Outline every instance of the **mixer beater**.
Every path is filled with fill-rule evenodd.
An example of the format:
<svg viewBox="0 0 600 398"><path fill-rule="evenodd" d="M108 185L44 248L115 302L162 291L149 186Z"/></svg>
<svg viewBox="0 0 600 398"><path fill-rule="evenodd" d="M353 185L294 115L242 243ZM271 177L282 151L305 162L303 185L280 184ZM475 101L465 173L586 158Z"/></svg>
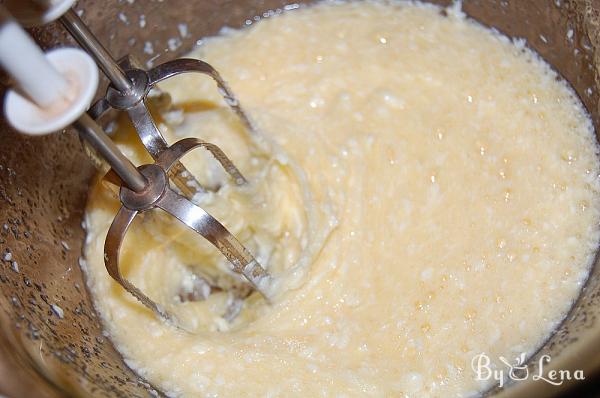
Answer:
<svg viewBox="0 0 600 398"><path fill-rule="evenodd" d="M171 215L212 243L231 263L233 271L242 275L252 287L268 300L268 287L272 278L247 249L217 220L190 200L194 194L205 190L178 160L196 147L208 150L231 177L237 186L248 182L227 156L215 145L196 138L185 138L169 146L152 118L147 105L148 94L159 82L182 73L195 72L210 76L216 83L227 104L239 117L246 129L253 131L252 123L225 82L214 68L203 61L192 59L176 59L146 70L128 56L118 63L95 37L71 7L76 0L51 1L47 0L7 1L7 5L27 13L16 14L21 22L27 25L47 23L57 18L87 52L73 49L57 49L44 54L22 28L3 9L0 30L0 64L13 77L24 96L12 89L8 92L5 105L6 118L17 130L30 135L48 134L73 124L81 136L111 167L107 179L120 186L119 198L122 205L109 228L104 247L104 258L107 271L122 287L162 318L175 321L174 317L125 278L120 272L119 263L120 248L127 232L136 215L157 208ZM111 109L126 112L146 149L155 162L136 167L119 150L96 121ZM91 57L110 80L106 94L86 112L96 91L98 80L98 73ZM173 181L176 188L171 188L168 181Z"/></svg>

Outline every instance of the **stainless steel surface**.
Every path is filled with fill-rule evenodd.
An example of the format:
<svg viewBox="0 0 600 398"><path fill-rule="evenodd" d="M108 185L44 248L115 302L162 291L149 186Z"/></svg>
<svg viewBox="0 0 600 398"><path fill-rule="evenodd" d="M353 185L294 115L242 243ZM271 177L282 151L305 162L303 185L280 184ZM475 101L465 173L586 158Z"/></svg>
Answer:
<svg viewBox="0 0 600 398"><path fill-rule="evenodd" d="M27 397L89 396L100 397L150 397L158 390L132 372L102 333L99 321L84 287L84 280L78 262L85 233L81 223L89 182L94 170L81 150L77 135L70 132L49 137L25 138L12 131L4 120L0 120L0 256L10 252L13 260L0 262L0 393L14 398ZM180 56L192 49L199 38L215 34L224 26L239 27L270 10L281 10L288 2L281 0L172 0L161 2L146 0L131 2L116 0L81 0L76 8L84 11L82 17L111 53L119 56L130 53L148 67ZM470 0L463 2L463 9L468 15L513 37L521 37L571 83L590 113L597 131L600 124L599 98L600 86L600 2L596 0ZM582 369L589 380L600 367L600 267L597 261L579 299L563 323L532 359L533 364L544 354L552 355L552 361L545 369ZM551 397L563 392L577 381L571 380L556 388L542 381L518 383L486 394L507 397ZM47 47L73 43L68 34L58 24L34 30L34 34ZM50 303L64 308L64 319L51 312ZM11 261L18 261L19 273L13 271ZM144 15L145 28L139 28L140 15ZM150 43L153 53L144 52ZM435 1L446 6L450 1ZM167 44L177 42L176 48Z"/></svg>
<svg viewBox="0 0 600 398"><path fill-rule="evenodd" d="M255 130L248 113L244 111L240 103L233 92L218 72L209 64L201 60L184 58L181 58L176 60L163 63L151 69L148 73L151 85L154 85L164 80L183 73L188 73L195 72L210 76L214 80L217 85L219 92L223 97L228 106L238 115L244 126L249 132L254 132Z"/></svg>
<svg viewBox="0 0 600 398"><path fill-rule="evenodd" d="M144 101L143 100L138 103L128 108L127 112L131 121L143 144L151 156L154 160L158 159L161 153L167 149L168 145L154 121ZM178 161L169 173L178 189L190 199L197 193L206 191L190 172Z"/></svg>
<svg viewBox="0 0 600 398"><path fill-rule="evenodd" d="M124 72L112 56L96 38L73 9L69 9L60 19L63 25L83 48L93 57L101 69L109 79L114 87L120 91L125 92L131 91L132 87L132 83L127 77Z"/></svg>
<svg viewBox="0 0 600 398"><path fill-rule="evenodd" d="M147 76L146 72L140 69L131 69L126 72L127 79L131 81L131 86L128 91L122 91L118 90L112 86L108 88L105 98L109 106L115 109L125 111L134 106L142 102L150 89L148 76Z"/></svg>
<svg viewBox="0 0 600 398"><path fill-rule="evenodd" d="M81 137L88 142L108 163L125 184L131 189L135 191L143 191L147 184L146 179L122 153L113 142L93 119L85 112L78 121L74 122L74 126L78 131Z"/></svg>
<svg viewBox="0 0 600 398"><path fill-rule="evenodd" d="M104 247L105 263L109 274L130 293L159 316L168 320L181 327L176 318L164 310L163 306L155 302L123 277L119 269L119 256L120 248L128 229L136 215L141 212L159 208L173 216L213 244L233 265L233 271L243 275L257 291L266 296L264 290L270 279L268 274L241 243L220 223L208 213L185 197L175 192L169 187L167 173L174 165L178 164L179 159L191 150L202 147L210 151L238 185L244 184L246 181L240 172L217 146L194 138L185 138L162 150L154 164L141 166L140 170L148 182L145 190L137 192L124 187L121 188L120 197L123 206L118 212L109 229Z"/></svg>

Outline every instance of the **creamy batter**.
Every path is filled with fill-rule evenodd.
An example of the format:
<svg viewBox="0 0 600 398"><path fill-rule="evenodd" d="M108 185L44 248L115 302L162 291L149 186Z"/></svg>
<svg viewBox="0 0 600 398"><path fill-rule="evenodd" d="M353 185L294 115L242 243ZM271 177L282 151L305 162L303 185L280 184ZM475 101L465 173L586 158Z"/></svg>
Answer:
<svg viewBox="0 0 600 398"><path fill-rule="evenodd" d="M164 323L112 281L104 268L102 250L106 232L119 204L112 191L100 182L92 189L87 214L86 270L89 286L108 333L132 369L172 396L437 396L465 396L489 387L491 382L477 381L470 365L474 355L484 352L497 364L500 355L510 358L536 350L566 314L586 278L599 238L599 163L592 124L574 93L543 61L525 47L464 18L459 10L399 2L328 3L297 9L206 40L191 55L213 64L227 80L258 127L258 135L247 132L219 96L211 80L190 74L161 86L172 97L175 108L163 110L161 128L169 142L191 135L219 144L250 181L250 186L236 188L202 150L183 161L212 192L196 195L195 201L226 225L276 278L272 305L252 293L233 320L225 316L233 297L225 289L200 300L184 300L201 275L225 285L240 282L228 272L227 262L208 243L160 213L146 215L133 227L120 258L126 278L169 309L193 334ZM120 123L116 136L120 147L136 162L148 161L125 123Z"/></svg>

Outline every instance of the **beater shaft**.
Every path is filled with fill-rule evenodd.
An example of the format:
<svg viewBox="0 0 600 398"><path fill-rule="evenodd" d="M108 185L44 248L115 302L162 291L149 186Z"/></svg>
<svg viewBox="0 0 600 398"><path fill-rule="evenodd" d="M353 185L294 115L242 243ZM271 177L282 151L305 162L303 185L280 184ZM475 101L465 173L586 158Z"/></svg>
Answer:
<svg viewBox="0 0 600 398"><path fill-rule="evenodd" d="M123 181L129 188L135 191L139 191L143 190L147 183L145 178L123 154L94 120L85 112L73 125L78 131L80 136L84 139L108 162L112 169Z"/></svg>
<svg viewBox="0 0 600 398"><path fill-rule="evenodd" d="M60 19L62 24L82 47L95 59L99 66L109 79L115 88L123 92L129 92L132 88L132 83L127 77L125 73L112 56L89 29L73 9L69 9Z"/></svg>

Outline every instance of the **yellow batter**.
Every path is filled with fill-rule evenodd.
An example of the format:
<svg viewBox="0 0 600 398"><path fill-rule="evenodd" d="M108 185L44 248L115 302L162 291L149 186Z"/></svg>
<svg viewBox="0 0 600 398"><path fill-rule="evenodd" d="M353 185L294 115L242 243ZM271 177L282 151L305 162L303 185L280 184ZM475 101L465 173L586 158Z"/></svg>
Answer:
<svg viewBox="0 0 600 398"><path fill-rule="evenodd" d="M91 192L87 215L88 237L85 251L88 282L108 333L133 369L172 396L305 396L464 396L490 386L476 380L470 365L474 355L485 351L493 361L535 350L565 315L585 279L599 239L599 164L592 126L578 99L548 66L519 44L466 20L459 12L409 2L325 3L284 13L239 31L230 30L207 40L192 54L216 66L258 125L262 136L249 136L207 78L190 75L163 85L183 114L164 110L162 128L169 142L192 135L220 145L251 182L249 187L235 188L201 150L184 163L207 185L220 190L194 198L245 243L278 281L271 306L254 293L231 322L224 315L233 297L225 291L213 293L207 300L185 301L180 293L192 291L197 275L207 275L225 285L238 283L227 271L227 262L207 243L161 214L147 214L132 230L121 257L125 276L196 332L192 335L163 323L110 279L104 268L102 252L105 234L118 205L111 191L98 183ZM138 162L147 160L123 123L116 134L121 148Z"/></svg>

